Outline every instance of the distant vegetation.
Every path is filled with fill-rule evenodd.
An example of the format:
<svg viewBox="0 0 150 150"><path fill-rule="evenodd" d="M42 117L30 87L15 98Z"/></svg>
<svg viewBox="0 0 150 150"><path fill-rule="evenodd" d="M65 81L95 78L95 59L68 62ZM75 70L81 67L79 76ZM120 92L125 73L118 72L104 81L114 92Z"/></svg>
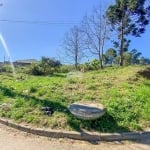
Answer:
<svg viewBox="0 0 150 150"><path fill-rule="evenodd" d="M40 61L35 61L32 63L27 62L22 60L20 63L20 61L16 63L17 62L14 63L15 67L17 73L23 73L31 75L40 76L45 76L52 75L58 73L68 73L72 71L79 71L83 72L94 71L101 69L99 67L99 61L98 59L94 59L90 61L80 64L76 65L78 66L76 67L73 65L65 64L61 64L61 62L60 61L53 58L46 57L42 56ZM141 57L141 53L134 49L132 51L124 53L124 66L137 65L149 65L150 63L150 59L147 59L143 57ZM108 49L104 55L103 67L107 68L108 67L118 67L119 65L119 56L118 56L116 51L112 48L110 49ZM13 71L11 66L9 62L0 65L0 72L12 73Z"/></svg>
<svg viewBox="0 0 150 150"><path fill-rule="evenodd" d="M37 63L33 63L30 67L29 70L29 74L36 75L48 75L53 74L53 73L58 71L58 70L61 65L60 61L56 60L46 57L42 57L41 59L42 60Z"/></svg>
<svg viewBox="0 0 150 150"><path fill-rule="evenodd" d="M94 58L98 60L99 64L99 68L103 68L106 63L111 63L109 64L116 63L121 66L132 64L143 63L150 63L150 61L142 57L141 62L138 62L139 58L141 54L138 50L134 49L135 50L130 50L131 40L128 38L132 36L136 37L140 37L146 31L146 27L148 26L150 18L150 5L148 0L116 0L114 4L109 5L104 2L99 7L95 7L93 11L90 15L84 16L79 26L73 26L66 34L64 38L63 47L64 49L65 59L69 58L68 59L74 63L76 69L81 61L86 58L92 55ZM109 52L104 47L109 44L107 42L112 43L112 47L109 48ZM136 44L135 47L136 49Z"/></svg>

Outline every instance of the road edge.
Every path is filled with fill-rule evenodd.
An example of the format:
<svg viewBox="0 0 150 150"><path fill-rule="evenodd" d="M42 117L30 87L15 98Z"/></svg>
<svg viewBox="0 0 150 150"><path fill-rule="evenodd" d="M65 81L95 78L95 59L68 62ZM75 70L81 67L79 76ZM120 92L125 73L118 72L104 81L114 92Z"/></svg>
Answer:
<svg viewBox="0 0 150 150"><path fill-rule="evenodd" d="M139 140L146 137L150 137L150 131L135 132L131 132L115 133L107 133L93 132L81 131L83 132L70 131L54 130L50 130L42 128L35 128L19 124L12 122L12 121L1 118L0 119L0 123L9 127L11 127L18 130L29 133L41 136L49 137L54 138L69 138L78 140L95 141L113 141L130 140Z"/></svg>

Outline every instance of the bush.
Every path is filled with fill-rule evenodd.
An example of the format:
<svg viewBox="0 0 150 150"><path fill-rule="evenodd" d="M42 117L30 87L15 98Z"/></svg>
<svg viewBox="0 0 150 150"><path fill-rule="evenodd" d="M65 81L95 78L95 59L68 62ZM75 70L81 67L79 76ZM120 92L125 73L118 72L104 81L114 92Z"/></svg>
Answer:
<svg viewBox="0 0 150 150"><path fill-rule="evenodd" d="M58 72L58 68L62 65L61 64L58 60L55 60L50 58L44 57L42 57L40 63L32 64L28 72L29 74L36 75L51 75L55 72Z"/></svg>
<svg viewBox="0 0 150 150"><path fill-rule="evenodd" d="M89 62L87 62L85 63L80 65L79 68L80 71L84 72L92 70L97 70L101 67L100 66L99 60L95 59Z"/></svg>
<svg viewBox="0 0 150 150"><path fill-rule="evenodd" d="M97 70L101 67L100 66L99 60L95 59L93 60L92 60L90 64L91 64L92 71L93 70Z"/></svg>
<svg viewBox="0 0 150 150"><path fill-rule="evenodd" d="M5 72L12 73L13 71L11 66L9 65L4 65L0 67L0 72Z"/></svg>
<svg viewBox="0 0 150 150"><path fill-rule="evenodd" d="M31 67L29 69L28 73L34 75L44 75L43 69L41 68L39 64L35 64L31 65Z"/></svg>
<svg viewBox="0 0 150 150"><path fill-rule="evenodd" d="M72 71L76 69L75 68L73 65L62 65L59 69L58 71L61 73L67 73Z"/></svg>
<svg viewBox="0 0 150 150"><path fill-rule="evenodd" d="M79 65L79 70L83 72L88 72L86 71L92 70L92 68L89 62L86 62L86 63Z"/></svg>

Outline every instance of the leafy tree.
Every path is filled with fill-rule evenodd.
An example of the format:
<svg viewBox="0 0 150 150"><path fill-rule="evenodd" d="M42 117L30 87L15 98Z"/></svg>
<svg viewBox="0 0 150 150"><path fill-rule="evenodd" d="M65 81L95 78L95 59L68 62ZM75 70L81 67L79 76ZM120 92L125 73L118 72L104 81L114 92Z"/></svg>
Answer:
<svg viewBox="0 0 150 150"><path fill-rule="evenodd" d="M115 49L111 48L109 49L105 52L105 55L107 59L107 63L112 65L115 60L116 56L117 58L117 53Z"/></svg>
<svg viewBox="0 0 150 150"><path fill-rule="evenodd" d="M142 53L137 51L138 50L135 49L131 50L130 54L131 52L131 63L134 64L139 64L139 59Z"/></svg>
<svg viewBox="0 0 150 150"><path fill-rule="evenodd" d="M150 64L150 59L143 57L142 56L139 60L139 64L143 65L147 65Z"/></svg>
<svg viewBox="0 0 150 150"><path fill-rule="evenodd" d="M44 55L41 59L41 63L43 66L46 65L52 67L57 67L61 66L61 62L57 60L53 59L55 58L44 57Z"/></svg>
<svg viewBox="0 0 150 150"><path fill-rule="evenodd" d="M129 45L130 47L131 40L127 40L125 37L123 40L123 52L127 52L129 49ZM119 52L120 50L119 42L115 41L112 41L115 48L118 49Z"/></svg>
<svg viewBox="0 0 150 150"><path fill-rule="evenodd" d="M144 7L146 0L116 0L116 3L113 5L109 6L107 13L108 20L109 20L113 28L113 29L117 29L117 32L119 41L118 45L120 48L119 47L120 57L120 66L123 66L124 56L123 58L124 50L124 40L127 35L131 34L134 36L138 37L143 33L144 33L146 25L150 24L149 23L148 16L149 18L149 9Z"/></svg>

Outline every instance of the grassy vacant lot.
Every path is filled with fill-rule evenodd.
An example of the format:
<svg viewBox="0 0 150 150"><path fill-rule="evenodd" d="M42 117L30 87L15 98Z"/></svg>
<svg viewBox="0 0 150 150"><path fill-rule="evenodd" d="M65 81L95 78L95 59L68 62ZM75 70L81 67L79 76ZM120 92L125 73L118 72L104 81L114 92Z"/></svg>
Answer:
<svg viewBox="0 0 150 150"><path fill-rule="evenodd" d="M102 70L89 72L85 73L69 74L58 74L51 76L31 76L24 74L17 74L15 79L12 74L6 74L0 73L0 116L2 117L9 118L17 122L22 123L26 122L34 126L51 128L56 129L74 130L87 129L92 131L113 132L131 131L138 130L143 130L150 127L150 68L142 66L131 66L122 68L112 67ZM83 121L77 119L69 113L68 108L69 104L79 101L86 101L102 103L106 106L107 110L106 114L98 120L94 121ZM41 110L41 106L48 106L53 107L55 111L53 115L49 116L45 115Z"/></svg>

